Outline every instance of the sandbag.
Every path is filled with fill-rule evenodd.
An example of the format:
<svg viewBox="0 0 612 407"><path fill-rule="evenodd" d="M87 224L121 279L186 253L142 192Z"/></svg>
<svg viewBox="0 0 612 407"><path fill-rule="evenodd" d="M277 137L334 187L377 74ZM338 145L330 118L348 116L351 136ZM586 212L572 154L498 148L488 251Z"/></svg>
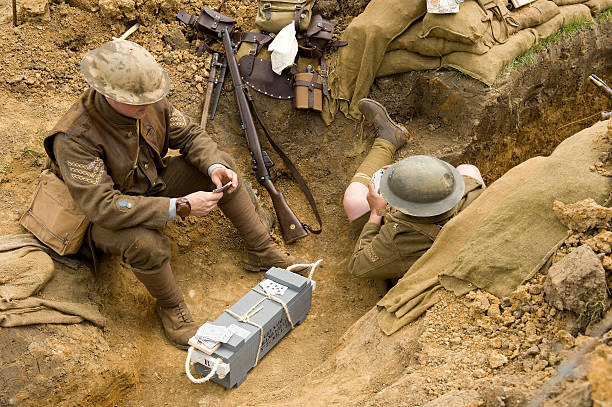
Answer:
<svg viewBox="0 0 612 407"><path fill-rule="evenodd" d="M612 8L612 0L589 0L583 4L587 5L590 9L592 14L597 14Z"/></svg>
<svg viewBox="0 0 612 407"><path fill-rule="evenodd" d="M74 273L57 270L50 256L46 253L46 249L33 235L25 234L0 236L0 327L10 327L48 323L77 323L87 320L99 326L105 326L105 319L94 305L89 304L89 289L85 285L86 274L80 270ZM33 297L40 293L41 298Z"/></svg>
<svg viewBox="0 0 612 407"><path fill-rule="evenodd" d="M533 28L538 32L539 39L543 40L549 38L553 34L559 30L564 24L564 18L563 14L559 14L547 22L543 24L539 25Z"/></svg>
<svg viewBox="0 0 612 407"><path fill-rule="evenodd" d="M593 21L590 11L587 5L583 4L573 4L575 5L570 5L559 7L561 15L563 15L564 19L564 25L568 25L573 23L577 21Z"/></svg>
<svg viewBox="0 0 612 407"><path fill-rule="evenodd" d="M520 29L530 28L545 23L560 13L559 7L553 2L549 0L538 0L534 2L510 12L512 16L519 24Z"/></svg>
<svg viewBox="0 0 612 407"><path fill-rule="evenodd" d="M348 116L359 119L361 114L357 106L359 100L367 96L384 57L387 47L392 40L402 33L416 20L426 14L426 2L422 0L372 0L367 6L363 13L353 19L340 38L348 42L347 46L339 48L338 52L331 65L330 72L330 82L331 94L322 116L325 122L330 122L338 109Z"/></svg>
<svg viewBox="0 0 612 407"><path fill-rule="evenodd" d="M465 52L455 52L442 57L442 66L456 69L490 86L494 83L498 75L502 70L511 60L525 52L537 42L538 38L538 33L532 29L525 29L511 36L506 43L497 45L493 47L485 55L477 55Z"/></svg>
<svg viewBox="0 0 612 407"><path fill-rule="evenodd" d="M553 0L553 2L559 6L563 6L577 4L583 3L586 1L584 0Z"/></svg>
<svg viewBox="0 0 612 407"><path fill-rule="evenodd" d="M439 14L427 13L423 19L423 30L419 38L428 38L433 37L466 44L475 44L483 38L490 25L486 22L487 14L477 1L468 0L461 4L459 12L454 14Z"/></svg>
<svg viewBox="0 0 612 407"><path fill-rule="evenodd" d="M449 41L445 39L432 37L430 38L420 38L419 35L423 30L423 20L416 22L412 25L402 34L391 42L388 47L387 52L397 50L404 50L417 53L421 55L439 57L456 51L467 52L481 55L487 52L494 44L492 38L485 40L487 36L483 37L483 41L480 41L475 44L466 44L459 42Z"/></svg>
<svg viewBox="0 0 612 407"><path fill-rule="evenodd" d="M52 277L54 270L54 264L49 255L45 252L46 248L31 234L19 234L17 235L9 235L0 237L0 302L4 301L8 302L29 297L39 291Z"/></svg>
<svg viewBox="0 0 612 407"><path fill-rule="evenodd" d="M385 54L384 58L379 70L376 75L377 78L394 74L403 73L411 71L438 69L441 65L441 58L439 57L424 56L413 52L402 50L395 50Z"/></svg>
<svg viewBox="0 0 612 407"><path fill-rule="evenodd" d="M567 236L567 229L553 214L553 201L574 202L589 197L604 203L612 186L612 180L589 170L602 153L609 151L610 143L603 137L607 132L607 123L599 122L562 142L549 157L535 157L516 166L488 187L479 198L445 225L432 246L406 273L402 279L376 304L384 309L379 313L378 324L388 336L416 318L439 300L439 291L444 288L460 295L476 288L481 288L501 298L508 295L541 268Z"/></svg>

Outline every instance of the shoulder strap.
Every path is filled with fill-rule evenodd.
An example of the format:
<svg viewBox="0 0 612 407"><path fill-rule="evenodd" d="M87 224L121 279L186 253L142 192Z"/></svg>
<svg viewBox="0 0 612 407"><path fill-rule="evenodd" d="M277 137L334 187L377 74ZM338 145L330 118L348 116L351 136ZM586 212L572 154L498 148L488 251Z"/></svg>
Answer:
<svg viewBox="0 0 612 407"><path fill-rule="evenodd" d="M322 222L316 203L312 194L305 181L298 170L289 158L275 142L270 135L257 110L250 95L248 98L250 106L265 134L267 139L270 144L281 158L302 190L308 201L319 224L319 229L314 229L308 225L303 223L304 228L315 234L321 233L322 229Z"/></svg>
<svg viewBox="0 0 612 407"><path fill-rule="evenodd" d="M391 221L407 226L420 233L426 236L433 242L443 227L438 224L434 223L419 223L411 222L407 220L401 218L389 212L386 215Z"/></svg>

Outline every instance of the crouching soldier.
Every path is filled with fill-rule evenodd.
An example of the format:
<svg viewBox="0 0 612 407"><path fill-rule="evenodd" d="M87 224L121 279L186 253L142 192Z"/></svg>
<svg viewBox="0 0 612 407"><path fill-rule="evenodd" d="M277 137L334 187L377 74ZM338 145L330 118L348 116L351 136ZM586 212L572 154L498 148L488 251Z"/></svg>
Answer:
<svg viewBox="0 0 612 407"><path fill-rule="evenodd" d="M177 109L166 99L170 86L168 75L145 48L126 40L114 40L87 53L82 59L81 70L90 87L59 121L44 142L54 170L64 181L77 205L91 221L90 237L96 248L106 253L120 256L157 301L156 308L167 337L176 346L184 348L199 326L191 316L170 267L171 248L169 239L161 232L168 221L187 216L205 216L218 205L244 239L247 251L245 266L249 271L263 271L272 266L285 267L303 261L285 253L274 243L258 216L231 157L220 149L205 131ZM232 186L224 193L206 192L230 182ZM169 148L180 150L179 156L166 157Z"/></svg>
<svg viewBox="0 0 612 407"><path fill-rule="evenodd" d="M474 201L484 189L484 182L477 166L462 164L456 168L446 162L430 156L418 155L409 157L390 165L395 151L406 143L408 136L407 130L392 120L380 103L370 99L362 99L358 106L367 121L371 123L377 133L373 146L345 191L344 208L349 221L361 232L349 263L349 272L357 277L379 280L396 280L402 277L415 261L430 248L443 225ZM380 168L384 169L380 181L380 188L372 182L373 174Z"/></svg>

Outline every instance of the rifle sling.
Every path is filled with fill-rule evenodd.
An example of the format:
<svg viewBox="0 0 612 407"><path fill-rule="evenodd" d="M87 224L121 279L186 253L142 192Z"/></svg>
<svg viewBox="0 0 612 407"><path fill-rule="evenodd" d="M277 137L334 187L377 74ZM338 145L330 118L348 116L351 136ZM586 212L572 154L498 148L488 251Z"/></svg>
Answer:
<svg viewBox="0 0 612 407"><path fill-rule="evenodd" d="M319 234L322 230L322 222L316 203L312 194L305 181L298 170L287 155L282 150L274 141L270 135L255 106L250 96L247 99L254 114L257 120L264 131L267 139L270 144L281 158L287 167L291 171L292 175L300 187L307 199L319 224L319 228L315 229L304 223L301 224L313 234Z"/></svg>

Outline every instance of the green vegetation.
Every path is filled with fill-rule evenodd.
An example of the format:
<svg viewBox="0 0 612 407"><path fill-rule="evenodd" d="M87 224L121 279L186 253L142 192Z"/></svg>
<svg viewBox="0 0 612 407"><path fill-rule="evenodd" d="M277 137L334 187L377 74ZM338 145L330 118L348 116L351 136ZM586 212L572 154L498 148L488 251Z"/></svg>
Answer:
<svg viewBox="0 0 612 407"><path fill-rule="evenodd" d="M587 303L585 311L579 315L578 320L579 323L584 326L599 322L604 316L604 314L607 308L607 300L605 296L599 296L595 299Z"/></svg>
<svg viewBox="0 0 612 407"><path fill-rule="evenodd" d="M464 73L463 72L451 67L446 67L444 68L450 72L450 74L451 78L456 79L463 79L470 78L472 77Z"/></svg>
<svg viewBox="0 0 612 407"><path fill-rule="evenodd" d="M509 63L506 66L504 70L508 70L520 66L528 66L537 63L537 53L546 49L548 45L554 43L571 35L589 28L594 24L593 21L586 19L574 19L569 24L564 26L547 38L540 41L523 54L515 58ZM608 10L605 14L612 11L612 10Z"/></svg>
<svg viewBox="0 0 612 407"><path fill-rule="evenodd" d="M609 9L597 15L597 19L599 23L605 23L612 19L612 9Z"/></svg>

